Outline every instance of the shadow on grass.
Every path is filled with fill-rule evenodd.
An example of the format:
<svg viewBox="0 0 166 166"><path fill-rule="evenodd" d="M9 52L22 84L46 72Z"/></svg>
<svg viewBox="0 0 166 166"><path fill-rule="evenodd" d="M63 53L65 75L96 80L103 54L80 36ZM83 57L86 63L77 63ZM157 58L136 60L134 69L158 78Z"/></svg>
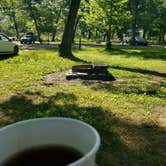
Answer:
<svg viewBox="0 0 166 166"><path fill-rule="evenodd" d="M19 56L17 55L10 54L2 55L0 53L0 61L3 60L4 60L15 57L15 56Z"/></svg>
<svg viewBox="0 0 166 166"><path fill-rule="evenodd" d="M72 61L75 61L75 62L88 63L88 61L86 61L75 56L74 54L70 56L61 56L62 57L66 59L68 59ZM51 51L56 51L57 52L59 51L59 48L49 48L49 50L51 50ZM78 49L74 49L76 53L77 52L76 50L78 50ZM58 53L58 54L60 54ZM60 55L59 56L60 56Z"/></svg>
<svg viewBox="0 0 166 166"><path fill-rule="evenodd" d="M125 94L133 94L144 95L157 97L165 99L166 96L164 90L162 90L162 87L165 87L165 84L161 82L160 84L150 83L146 84L142 84L141 82L136 83L130 82L125 82L125 81L120 83L116 86L115 86L112 84L102 83L94 85L91 86L92 89L96 91L98 91L102 90L110 92L116 94L122 93Z"/></svg>
<svg viewBox="0 0 166 166"><path fill-rule="evenodd" d="M0 118L1 126L6 124L32 118L49 117L69 117L78 119L86 122L94 126L99 132L101 137L102 143L99 151L97 155L97 164L100 166L117 166L121 165L126 166L141 165L139 166L146 165L154 166L157 165L165 165L166 161L165 150L166 148L164 143L166 139L166 131L159 127L152 124L144 124L140 125L132 123L123 119L123 118L113 116L112 114L107 112L100 107L93 107L79 106L77 103L77 98L74 94L70 93L57 93L51 96L46 96L39 92L25 92L27 93L14 95L8 100L0 104L0 115L5 115ZM44 102L36 102L32 99L39 99ZM5 117L7 118L5 121Z"/></svg>
<svg viewBox="0 0 166 166"><path fill-rule="evenodd" d="M138 73L150 75L157 76L161 77L166 78L166 73L162 73L155 71L148 70L137 68L122 67L120 66L109 66L114 69L115 69L128 71Z"/></svg>
<svg viewBox="0 0 166 166"><path fill-rule="evenodd" d="M166 49L162 48L163 49L159 48L132 48L134 49L130 48L131 49L127 48L119 49L113 48L115 49L110 50L112 51L104 50L111 55L123 55L127 57L140 57L146 59L157 59L166 60Z"/></svg>
<svg viewBox="0 0 166 166"><path fill-rule="evenodd" d="M89 62L79 58L74 55L70 56L65 57L65 56L62 58L68 59L72 61L84 63L89 63Z"/></svg>

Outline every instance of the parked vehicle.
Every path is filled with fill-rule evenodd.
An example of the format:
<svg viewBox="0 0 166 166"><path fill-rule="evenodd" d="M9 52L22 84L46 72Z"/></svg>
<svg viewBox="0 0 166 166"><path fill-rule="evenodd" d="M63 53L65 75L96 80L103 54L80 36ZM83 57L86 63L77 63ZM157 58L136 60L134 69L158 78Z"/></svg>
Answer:
<svg viewBox="0 0 166 166"><path fill-rule="evenodd" d="M148 44L147 40L142 37L138 36L136 36L135 39L135 43L136 45L140 45L147 46ZM132 38L130 37L126 37L124 40L124 42L129 43L131 46L132 42Z"/></svg>
<svg viewBox="0 0 166 166"><path fill-rule="evenodd" d="M11 39L6 35L2 33L0 33L0 54L14 54L14 55L18 54L19 50L19 48L17 44Z"/></svg>
<svg viewBox="0 0 166 166"><path fill-rule="evenodd" d="M28 44L35 43L36 39L37 41L37 36L30 32L26 34L27 35L22 36L20 40L21 44Z"/></svg>
<svg viewBox="0 0 166 166"><path fill-rule="evenodd" d="M146 40L142 37L137 36L136 38L135 36L135 39L136 45L140 45L147 46L147 44L148 44Z"/></svg>

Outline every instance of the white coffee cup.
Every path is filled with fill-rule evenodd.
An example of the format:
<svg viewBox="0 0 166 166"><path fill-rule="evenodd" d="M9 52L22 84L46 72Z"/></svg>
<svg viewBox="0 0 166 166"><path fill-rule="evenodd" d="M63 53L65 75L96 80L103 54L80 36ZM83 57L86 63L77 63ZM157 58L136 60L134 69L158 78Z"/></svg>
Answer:
<svg viewBox="0 0 166 166"><path fill-rule="evenodd" d="M72 147L83 153L83 157L72 163L68 166L95 166L95 155L99 148L100 144L100 137L97 131L93 127L88 124L81 121L69 118L40 118L38 119L33 119L27 120L20 122L4 127L0 129L0 166L2 166L4 161L14 154L28 148L44 145L51 145L55 144L58 145L62 145Z"/></svg>

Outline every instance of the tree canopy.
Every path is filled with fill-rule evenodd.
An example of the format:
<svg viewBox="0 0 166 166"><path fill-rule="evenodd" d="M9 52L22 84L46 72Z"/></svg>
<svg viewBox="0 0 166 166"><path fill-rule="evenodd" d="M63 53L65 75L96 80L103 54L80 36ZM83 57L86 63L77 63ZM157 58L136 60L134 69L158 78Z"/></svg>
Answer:
<svg viewBox="0 0 166 166"><path fill-rule="evenodd" d="M112 39L118 37L118 34L128 35L128 30L132 28L132 33L133 39L138 31L143 31L141 35L145 38L153 40L154 39L159 42L165 42L166 26L166 0L82 0L79 6L79 10L74 23L74 34L72 34L72 41L77 40L81 34L82 38L88 41L93 41L98 42L105 41L108 47L110 47ZM67 20L70 6L72 1L70 0L0 0L0 31L5 33L18 39L25 33L30 31L36 33L40 40L55 41L61 41ZM73 2L76 4L77 0Z"/></svg>

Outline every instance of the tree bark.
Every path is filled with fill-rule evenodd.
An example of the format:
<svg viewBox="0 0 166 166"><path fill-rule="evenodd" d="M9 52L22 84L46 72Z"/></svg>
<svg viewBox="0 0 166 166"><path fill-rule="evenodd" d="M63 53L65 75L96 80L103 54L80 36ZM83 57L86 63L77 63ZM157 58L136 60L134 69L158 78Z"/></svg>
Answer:
<svg viewBox="0 0 166 166"><path fill-rule="evenodd" d="M145 28L143 31L143 38L146 38L147 30Z"/></svg>
<svg viewBox="0 0 166 166"><path fill-rule="evenodd" d="M79 50L81 50L82 42L82 34L81 32L79 39Z"/></svg>
<svg viewBox="0 0 166 166"><path fill-rule="evenodd" d="M57 30L57 27L55 27L52 32L52 37L51 41L54 42L55 42L55 38Z"/></svg>
<svg viewBox="0 0 166 166"><path fill-rule="evenodd" d="M80 5L80 1L82 0L71 0L71 1L68 17L65 27L62 39L60 46L59 51L60 56L67 57L71 57L73 56L72 51L72 41L74 33L74 28L75 24L78 11Z"/></svg>
<svg viewBox="0 0 166 166"><path fill-rule="evenodd" d="M109 28L107 32L107 36L106 49L111 49L112 48L111 37L111 25L110 23Z"/></svg>
<svg viewBox="0 0 166 166"><path fill-rule="evenodd" d="M132 28L132 43L131 44L135 46L136 44L135 40L136 32L136 11L134 9L133 13L134 11L133 15Z"/></svg>
<svg viewBox="0 0 166 166"><path fill-rule="evenodd" d="M50 41L55 42L55 38L57 30L57 25L59 21L61 15L62 7L60 7L60 10L59 10L57 18L55 24L56 22L56 26L53 28L52 35L52 40Z"/></svg>
<svg viewBox="0 0 166 166"><path fill-rule="evenodd" d="M165 34L164 30L165 29L161 28L161 42L164 42Z"/></svg>
<svg viewBox="0 0 166 166"><path fill-rule="evenodd" d="M159 37L158 36L159 40L158 38L159 45L161 42L161 38L162 34L161 36L162 32L161 28L160 26Z"/></svg>
<svg viewBox="0 0 166 166"><path fill-rule="evenodd" d="M78 24L81 17L79 15L76 20L75 26L74 27L74 31L72 41L73 44L74 42L75 36Z"/></svg>
<svg viewBox="0 0 166 166"><path fill-rule="evenodd" d="M106 49L110 50L112 47L111 39L112 25L112 15L113 11L112 7L113 3L112 5L113 1L111 0L110 3L110 10L109 23L109 27L107 31L107 36Z"/></svg>
<svg viewBox="0 0 166 166"><path fill-rule="evenodd" d="M14 25L16 33L16 37L18 41L19 39L19 34L18 25L16 19L16 14L14 10L15 9L12 9L11 16L13 20ZM14 7L14 4L13 0L10 2L12 3L12 7Z"/></svg>
<svg viewBox="0 0 166 166"><path fill-rule="evenodd" d="M15 12L13 10L12 15L13 20L16 33L16 37L18 41L19 39L19 34L18 25L16 19Z"/></svg>
<svg viewBox="0 0 166 166"><path fill-rule="evenodd" d="M136 44L135 38L136 36L136 28L137 22L138 8L138 0L135 0L131 3L133 3L133 9L132 14L133 12L132 16L133 14L132 25L132 43L131 44L135 46Z"/></svg>
<svg viewBox="0 0 166 166"><path fill-rule="evenodd" d="M163 38L162 39L164 43L165 41L165 36L166 32L164 30L163 34Z"/></svg>
<svg viewBox="0 0 166 166"><path fill-rule="evenodd" d="M37 20L32 10L32 17L34 21L37 33L38 34L39 42L41 42L41 35L38 25Z"/></svg>
<svg viewBox="0 0 166 166"><path fill-rule="evenodd" d="M103 41L106 41L107 33L104 33L103 36Z"/></svg>
<svg viewBox="0 0 166 166"><path fill-rule="evenodd" d="M91 39L92 33L90 28L88 31L88 39Z"/></svg>

